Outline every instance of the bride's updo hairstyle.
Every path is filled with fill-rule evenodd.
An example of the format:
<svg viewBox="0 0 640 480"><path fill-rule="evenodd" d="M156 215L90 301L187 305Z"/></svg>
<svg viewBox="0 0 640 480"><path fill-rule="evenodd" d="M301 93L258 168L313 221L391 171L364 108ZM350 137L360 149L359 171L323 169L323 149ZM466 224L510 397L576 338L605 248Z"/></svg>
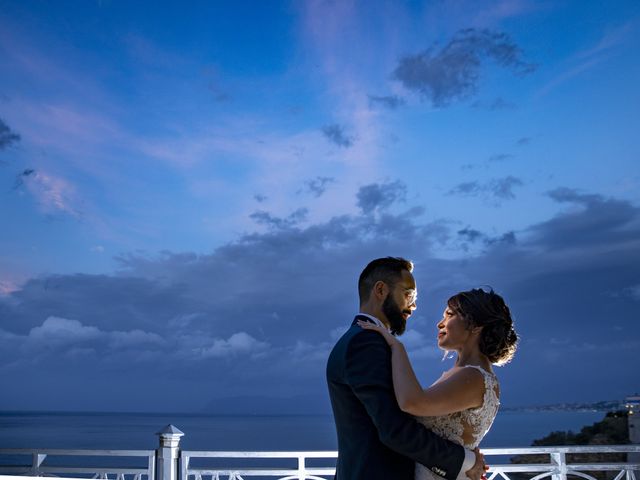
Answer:
<svg viewBox="0 0 640 480"><path fill-rule="evenodd" d="M518 338L513 326L513 321L508 307L501 296L495 293L492 289L487 292L481 289L471 289L473 290L458 293L450 298L447 303L449 307L464 318L468 323L469 328L482 327L479 344L480 351L488 358L491 363L499 366L508 363L513 357L517 348Z"/></svg>

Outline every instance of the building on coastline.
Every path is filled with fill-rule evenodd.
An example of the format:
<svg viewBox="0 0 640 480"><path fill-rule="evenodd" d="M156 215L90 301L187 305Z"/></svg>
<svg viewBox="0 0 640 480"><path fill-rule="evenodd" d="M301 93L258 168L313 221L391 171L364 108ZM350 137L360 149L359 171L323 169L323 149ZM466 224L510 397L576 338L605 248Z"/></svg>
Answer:
<svg viewBox="0 0 640 480"><path fill-rule="evenodd" d="M632 396L628 396L625 400L625 404L628 414L628 423L629 441L633 444L640 444L640 395L637 394ZM640 463L640 453L636 452L634 453L628 453L628 457L627 461L633 463Z"/></svg>

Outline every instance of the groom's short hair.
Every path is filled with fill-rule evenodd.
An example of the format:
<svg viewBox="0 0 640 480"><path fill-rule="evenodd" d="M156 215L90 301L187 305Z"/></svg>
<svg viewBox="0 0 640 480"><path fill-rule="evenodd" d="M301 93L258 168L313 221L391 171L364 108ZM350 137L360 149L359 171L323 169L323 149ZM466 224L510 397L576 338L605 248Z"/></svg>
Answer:
<svg viewBox="0 0 640 480"><path fill-rule="evenodd" d="M396 282L400 280L402 276L402 271L405 270L411 273L413 270L413 262L400 257L385 257L373 260L367 265L360 275L358 285L359 298L361 304L368 301L372 290L377 281L382 281L391 286Z"/></svg>

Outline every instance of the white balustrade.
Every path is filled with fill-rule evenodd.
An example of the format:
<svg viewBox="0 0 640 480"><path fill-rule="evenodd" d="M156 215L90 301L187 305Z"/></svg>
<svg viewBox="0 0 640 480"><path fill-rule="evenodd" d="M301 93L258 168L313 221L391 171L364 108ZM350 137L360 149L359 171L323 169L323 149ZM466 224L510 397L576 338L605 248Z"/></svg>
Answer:
<svg viewBox="0 0 640 480"><path fill-rule="evenodd" d="M180 439L184 434L170 424L159 432L160 444L158 450L72 450L50 449L0 449L0 480L3 475L56 476L110 480L248 480L268 479L287 480L324 480L334 478L337 451L189 451L180 449ZM604 461L590 463L567 461L573 454L625 454L634 460L640 452L640 444L625 445L570 446L510 448L489 448L481 449L490 468L487 474L488 480L560 480L580 480L602 480L593 472L609 472L607 477L611 480L636 480L636 472L640 472L640 464L628 461L614 462ZM537 456L544 455L547 461L526 463L505 463L505 457L519 456L526 459L528 455ZM81 460L99 458L113 466L95 466ZM124 466L132 458L136 459L140 467L133 468ZM24 459L17 464L8 465L6 459ZM50 458L55 458L56 462L46 463Z"/></svg>

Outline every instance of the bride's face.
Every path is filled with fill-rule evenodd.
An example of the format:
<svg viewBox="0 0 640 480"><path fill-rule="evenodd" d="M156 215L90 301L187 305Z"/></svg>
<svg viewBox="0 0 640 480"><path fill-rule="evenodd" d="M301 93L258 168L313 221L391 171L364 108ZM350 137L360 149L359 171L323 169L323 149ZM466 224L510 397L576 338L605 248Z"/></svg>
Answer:
<svg viewBox="0 0 640 480"><path fill-rule="evenodd" d="M455 351L460 350L469 340L471 334L466 321L463 317L454 310L447 306L443 313L443 317L437 325L438 331L438 345L441 349Z"/></svg>

